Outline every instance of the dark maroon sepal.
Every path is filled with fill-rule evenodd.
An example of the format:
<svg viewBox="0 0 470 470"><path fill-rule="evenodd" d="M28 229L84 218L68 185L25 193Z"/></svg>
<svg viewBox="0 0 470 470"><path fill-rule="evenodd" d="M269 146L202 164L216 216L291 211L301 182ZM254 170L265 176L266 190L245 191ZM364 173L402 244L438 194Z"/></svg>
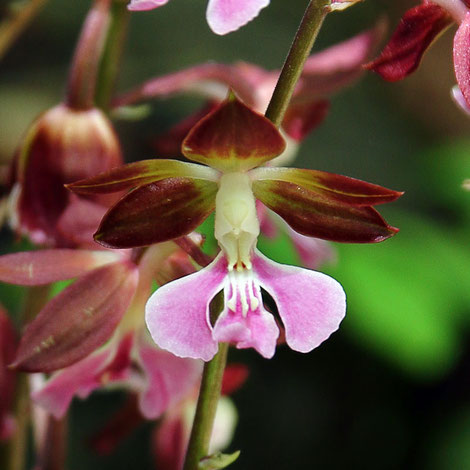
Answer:
<svg viewBox="0 0 470 470"><path fill-rule="evenodd" d="M240 171L245 171L261 165L282 153L285 148L285 142L277 128L265 117L251 109L236 98L231 92L229 96L222 104L196 124L183 142L182 152L188 159L205 164L223 172Z"/></svg>
<svg viewBox="0 0 470 470"><path fill-rule="evenodd" d="M141 186L129 193L110 209L103 219L94 239L105 247L120 248L129 248L149 245L184 236L196 229L215 208L215 195L217 191L217 186L215 182L185 178L168 178L161 181Z"/></svg>
<svg viewBox="0 0 470 470"><path fill-rule="evenodd" d="M282 123L282 128L288 136L298 142L302 141L310 132L322 123L328 113L330 106L330 102L327 100L321 100L313 103L301 104L294 104L290 105L286 112L285 116Z"/></svg>
<svg viewBox="0 0 470 470"><path fill-rule="evenodd" d="M261 180L254 182L253 189L255 196L269 208L278 214L296 231L301 234L337 242L356 243L370 243L383 241L397 233L399 229L389 226L375 209L369 206L354 206L335 199L325 197L321 194L301 187L295 184L284 181Z"/></svg>
<svg viewBox="0 0 470 470"><path fill-rule="evenodd" d="M386 80L391 82L401 80L413 72L418 66L424 53L438 35L453 22L452 17L441 7L433 3L424 3L406 11L390 40L379 57L364 66L365 68L376 72Z"/></svg>
<svg viewBox="0 0 470 470"><path fill-rule="evenodd" d="M132 300L137 284L137 268L129 262L120 262L99 268L80 278L50 301L46 306L26 328L21 340L15 361L11 366L27 372L50 372L70 365L84 358L106 342L111 336Z"/></svg>

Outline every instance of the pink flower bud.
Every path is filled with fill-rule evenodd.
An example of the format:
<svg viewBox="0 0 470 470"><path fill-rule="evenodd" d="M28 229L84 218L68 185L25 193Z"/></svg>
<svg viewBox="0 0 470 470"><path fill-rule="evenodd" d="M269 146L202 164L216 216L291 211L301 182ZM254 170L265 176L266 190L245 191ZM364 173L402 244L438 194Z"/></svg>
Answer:
<svg viewBox="0 0 470 470"><path fill-rule="evenodd" d="M13 172L15 181L16 211L12 226L19 232L28 235L36 244L69 245L58 232L57 226L70 201L70 193L64 188L64 184L105 171L122 163L122 158L119 141L108 118L99 109L76 110L61 104L44 113L34 122L21 145L13 164ZM105 202L101 196L95 202Z"/></svg>

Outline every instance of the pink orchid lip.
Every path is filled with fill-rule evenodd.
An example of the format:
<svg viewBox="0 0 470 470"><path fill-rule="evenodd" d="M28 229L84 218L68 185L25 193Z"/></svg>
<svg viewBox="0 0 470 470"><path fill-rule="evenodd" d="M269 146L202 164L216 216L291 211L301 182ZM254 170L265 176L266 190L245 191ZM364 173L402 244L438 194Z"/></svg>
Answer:
<svg viewBox="0 0 470 470"><path fill-rule="evenodd" d="M167 0L131 0L127 7L129 11L146 11L154 9L164 5L169 1Z"/></svg>
<svg viewBox="0 0 470 470"><path fill-rule="evenodd" d="M456 22L460 24L464 20L465 16L469 9L462 0L432 0L432 2L440 6L446 10L453 17Z"/></svg>
<svg viewBox="0 0 470 470"><path fill-rule="evenodd" d="M245 25L256 17L262 9L269 5L270 0L209 0L207 11L207 20L209 25L213 32L220 35L224 35L234 31Z"/></svg>
<svg viewBox="0 0 470 470"><path fill-rule="evenodd" d="M208 267L160 287L149 300L146 307L146 321L154 341L161 347L180 357L201 358L207 362L216 354L218 341L235 343L237 348L253 347L266 358L270 358L274 353L279 331L273 316L264 309L260 291L260 287L266 290L274 299L285 328L287 345L298 352L308 352L318 346L337 329L345 313L345 294L339 283L328 276L317 272L291 266L281 265L270 260L256 250L252 255L253 269L229 274L227 259L222 251ZM224 291L225 307L212 328L209 316L209 304L220 290ZM192 292L192 303L187 305L187 292Z"/></svg>

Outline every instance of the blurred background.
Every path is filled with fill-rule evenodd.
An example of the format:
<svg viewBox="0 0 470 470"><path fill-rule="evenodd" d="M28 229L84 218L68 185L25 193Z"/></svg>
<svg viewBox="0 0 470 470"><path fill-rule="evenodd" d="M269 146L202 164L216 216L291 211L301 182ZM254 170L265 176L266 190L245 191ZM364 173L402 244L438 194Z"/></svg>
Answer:
<svg viewBox="0 0 470 470"><path fill-rule="evenodd" d="M249 381L233 397L239 412L239 422L230 450L243 450L233 469L387 469L470 470L470 194L461 188L462 181L470 176L470 120L455 107L449 96L454 82L452 59L452 31L448 31L426 55L418 72L401 83L391 84L368 72L358 84L334 97L328 119L302 144L295 166L313 168L351 176L407 192L399 201L380 210L391 224L400 228L400 234L379 246L335 245L338 261L324 269L342 283L348 296L348 314L339 331L317 350L305 356L281 346L272 360L265 360L252 351L231 351L230 360L250 365ZM121 92L151 77L210 60L228 63L243 59L273 70L281 66L308 0L273 0L256 21L237 32L220 38L209 31L204 16L207 1L174 0L152 12L133 14L119 84ZM0 63L0 161L7 164L33 117L62 100L70 56L90 1L70 2L50 0L40 15ZM98 456L89 448L89 436L98 430L123 401L122 393L96 394L86 402L75 402L71 415L69 470L92 469L155 469L150 450L151 422L141 426L110 456ZM202 104L198 99L184 97L152 102L152 112L144 121L116 123L128 161L153 157L152 139ZM402 13L417 2L401 0L369 0L355 7L328 17L314 48L319 50L373 26L384 15L393 29ZM293 263L298 261L288 241L282 237L274 242L262 241L262 249L276 260ZM13 312L19 309L21 289L1 286L0 301ZM20 249L7 231L3 251Z"/></svg>

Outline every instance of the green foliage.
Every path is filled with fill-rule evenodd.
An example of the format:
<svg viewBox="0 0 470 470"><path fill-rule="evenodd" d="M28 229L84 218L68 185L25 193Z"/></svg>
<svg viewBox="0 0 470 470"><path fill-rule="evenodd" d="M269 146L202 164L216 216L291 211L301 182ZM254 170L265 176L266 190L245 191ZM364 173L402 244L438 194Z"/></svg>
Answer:
<svg viewBox="0 0 470 470"><path fill-rule="evenodd" d="M470 272L468 268L470 261L470 253L466 243L458 239L457 234L430 221L411 214L397 213L389 218L402 229L397 236L385 243L373 246L350 245L338 247L340 262L334 273L335 277L344 285L348 298L348 315L343 326L363 345L372 349L407 372L422 378L436 378L448 372L458 359L462 339L460 331L463 321L467 322L470 302Z"/></svg>

